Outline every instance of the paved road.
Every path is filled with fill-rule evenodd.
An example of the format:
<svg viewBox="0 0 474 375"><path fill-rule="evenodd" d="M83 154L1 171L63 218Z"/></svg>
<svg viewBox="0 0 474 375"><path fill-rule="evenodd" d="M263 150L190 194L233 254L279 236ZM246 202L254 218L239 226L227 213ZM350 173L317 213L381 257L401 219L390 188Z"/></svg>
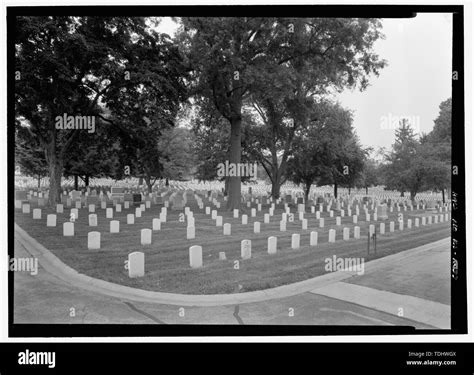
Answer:
<svg viewBox="0 0 474 375"><path fill-rule="evenodd" d="M41 265L37 276L33 276L24 272L15 272L14 299L14 323L98 324L233 324L336 325L406 325L424 328L449 327L449 320L444 313L434 319L421 314L413 315L417 320L397 316L398 299L405 294L413 296L416 310L427 310L440 307L447 310L449 301L449 241L445 241L447 245L440 245L422 254L407 258L398 264L392 264L383 269L335 283L324 288L281 299L230 306L204 307L187 307L137 302L98 294L69 284L49 273ZM372 287L363 295L377 295L383 291L389 299L394 298L393 309L373 301L366 302L354 299L347 295L347 289L351 286ZM19 241L15 240L15 257L29 257L30 255ZM418 283L423 277L423 273L430 275L429 283L436 286L436 292ZM395 279L404 283L393 284ZM378 289L372 289L375 283ZM436 326L430 323L441 323Z"/></svg>

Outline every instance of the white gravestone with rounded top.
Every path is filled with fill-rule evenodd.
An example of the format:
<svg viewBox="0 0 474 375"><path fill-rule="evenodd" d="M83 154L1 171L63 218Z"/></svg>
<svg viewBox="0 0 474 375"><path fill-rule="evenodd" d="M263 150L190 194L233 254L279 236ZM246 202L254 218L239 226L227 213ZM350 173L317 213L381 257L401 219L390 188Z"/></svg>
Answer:
<svg viewBox="0 0 474 375"><path fill-rule="evenodd" d="M145 254L142 252L133 252L128 255L128 266L129 276L130 278L134 278L143 277L145 273Z"/></svg>
<svg viewBox="0 0 474 375"><path fill-rule="evenodd" d="M196 245L189 247L189 252L190 264L191 268L198 268L202 267L203 263L202 251L202 247L197 245Z"/></svg>
<svg viewBox="0 0 474 375"><path fill-rule="evenodd" d="M241 255L242 259L250 259L251 257L251 240L242 240L241 243Z"/></svg>
<svg viewBox="0 0 474 375"><path fill-rule="evenodd" d="M88 249L100 249L100 232L93 231L95 232L89 232L88 235Z"/></svg>

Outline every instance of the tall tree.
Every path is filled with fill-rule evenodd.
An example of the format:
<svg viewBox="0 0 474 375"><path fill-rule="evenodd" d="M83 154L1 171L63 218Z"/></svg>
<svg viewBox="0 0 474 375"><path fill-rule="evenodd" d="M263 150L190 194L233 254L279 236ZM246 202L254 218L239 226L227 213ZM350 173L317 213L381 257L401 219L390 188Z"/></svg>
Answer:
<svg viewBox="0 0 474 375"><path fill-rule="evenodd" d="M217 110L228 122L230 126L230 143L229 162L235 164L241 163L242 121L242 109L244 100L255 83L255 79L261 71L262 62L265 58L265 53L268 49L268 45L275 33L276 20L271 18L223 17L205 17L181 18L182 26L177 38L187 53L190 63L193 68L194 85L194 93L198 96L205 97L211 100ZM236 209L240 207L241 187L241 179L237 176L229 177L229 196L227 202L227 209Z"/></svg>
<svg viewBox="0 0 474 375"><path fill-rule="evenodd" d="M54 204L60 201L59 191L65 163L74 152L74 146L82 130L60 130L56 128L55 118L64 114L72 116L94 116L98 119L103 111L100 104L106 102L106 96L110 91L126 89L126 73L132 72L138 64L144 65L142 49L152 54L149 45L153 38L150 33L150 29L143 18L119 17L97 17L35 16L33 17L17 17L15 27L15 69L19 77L15 86L15 108L17 117L24 117L29 124L28 129L39 141L46 154L49 170L50 184L49 203ZM95 126L101 126L101 122L97 120ZM91 141L96 135L89 134Z"/></svg>
<svg viewBox="0 0 474 375"><path fill-rule="evenodd" d="M416 158L419 142L416 138L413 130L407 119L401 120L399 128L395 132L395 141L390 152L386 156L386 163L384 169L384 173L386 189L400 191L402 196L408 190L411 195L412 200L423 186L424 173L418 162L420 158Z"/></svg>
<svg viewBox="0 0 474 375"><path fill-rule="evenodd" d="M294 148L289 160L288 178L297 184L304 183L305 198L307 199L312 184L316 183L320 185L335 184L335 194L337 198L337 185L351 185L357 179L362 168L364 157L364 152L358 142L357 137L352 126L352 117L350 111L343 109L338 103L322 102L314 106L318 109L312 113L318 113L318 119L312 122L310 126L303 132L299 133L294 142Z"/></svg>
<svg viewBox="0 0 474 375"><path fill-rule="evenodd" d="M278 21L279 28L272 40L272 47L265 55L264 68L259 76L251 97L251 102L265 126L259 129L259 142L254 149L272 181L272 194L276 199L279 195L280 186L285 182L288 159L292 153L293 142L297 133L302 131L314 120L313 107L314 98L320 97L329 92L358 87L362 90L367 87L369 74L377 75L386 64L373 51L373 42L383 37L379 30L381 26L380 21L373 19L351 19L285 18Z"/></svg>

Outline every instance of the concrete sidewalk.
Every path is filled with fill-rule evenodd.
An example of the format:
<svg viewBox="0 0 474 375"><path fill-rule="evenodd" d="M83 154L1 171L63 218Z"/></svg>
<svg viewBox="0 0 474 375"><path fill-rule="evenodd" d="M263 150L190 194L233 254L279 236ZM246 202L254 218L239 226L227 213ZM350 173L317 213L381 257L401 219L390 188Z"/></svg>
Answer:
<svg viewBox="0 0 474 375"><path fill-rule="evenodd" d="M47 249L30 236L21 228L15 224L15 237L24 247L27 252L39 259L39 263L50 273L69 284L107 296L126 299L139 302L167 304L182 306L218 306L257 302L292 296L311 291L317 288L350 278L357 272L334 272L307 280L266 290L234 294L202 295L189 295L148 291L129 287L108 282L81 274L65 264ZM365 266L366 272L383 267L387 264L395 264L404 258L428 251L434 247L445 243L446 239L409 250L404 251L368 262Z"/></svg>

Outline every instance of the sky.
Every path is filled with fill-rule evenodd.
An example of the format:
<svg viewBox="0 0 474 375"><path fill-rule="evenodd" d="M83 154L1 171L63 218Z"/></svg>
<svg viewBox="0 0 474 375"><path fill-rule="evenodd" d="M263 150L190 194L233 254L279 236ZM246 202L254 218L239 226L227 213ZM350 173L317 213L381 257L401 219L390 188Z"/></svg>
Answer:
<svg viewBox="0 0 474 375"><path fill-rule="evenodd" d="M378 40L374 46L374 52L387 61L387 66L381 70L380 75L370 77L370 85L365 91L347 90L333 96L342 106L353 111L354 126L363 146L371 146L376 150L381 147L389 148L394 141L396 127L402 117L407 118L418 135L433 130L434 120L438 116L440 103L451 96L452 59L452 18L450 14L434 13L420 13L415 18L401 19L382 19L384 39ZM177 25L169 18L163 18L159 26L159 31L173 35Z"/></svg>

